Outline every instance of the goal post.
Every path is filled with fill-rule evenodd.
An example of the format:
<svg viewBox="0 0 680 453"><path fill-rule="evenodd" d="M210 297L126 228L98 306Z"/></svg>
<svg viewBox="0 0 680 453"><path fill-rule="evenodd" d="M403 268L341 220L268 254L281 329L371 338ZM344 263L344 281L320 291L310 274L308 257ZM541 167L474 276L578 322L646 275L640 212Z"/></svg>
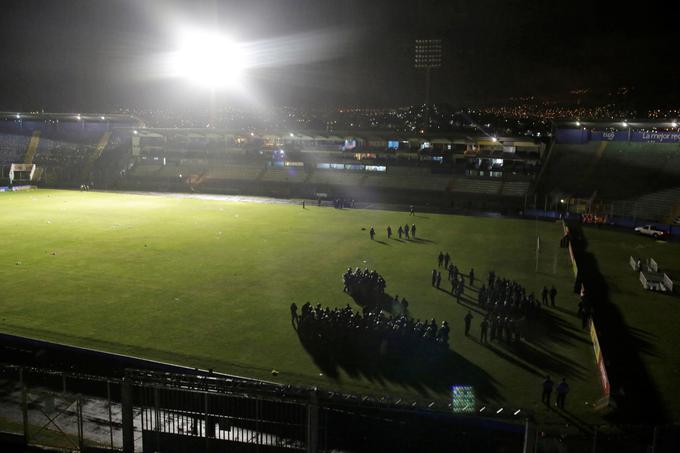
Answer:
<svg viewBox="0 0 680 453"><path fill-rule="evenodd" d="M34 177L36 169L36 164L14 163L10 165L9 176L10 184L19 183L28 183L32 181Z"/></svg>

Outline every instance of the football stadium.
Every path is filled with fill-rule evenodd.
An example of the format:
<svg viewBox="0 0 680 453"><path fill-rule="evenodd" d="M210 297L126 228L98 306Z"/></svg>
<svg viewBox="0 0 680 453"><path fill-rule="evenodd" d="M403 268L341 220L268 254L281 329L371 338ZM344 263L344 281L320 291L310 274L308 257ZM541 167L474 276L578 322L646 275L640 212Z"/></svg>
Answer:
<svg viewBox="0 0 680 453"><path fill-rule="evenodd" d="M674 277L680 273L680 250L676 243L680 165L679 135L667 123L555 122L551 141L485 136L408 137L396 134L236 133L228 131L146 128L142 119L122 115L42 114L5 114L1 124L3 189L2 332L7 335L5 350L20 363L57 370L73 359L68 372L119 379L141 364L150 373L173 373L234 379L294 393L316 388L331 411L351 400L358 412L369 401L371 411L420 411L455 414L455 424L496 423L509 433L525 431L527 416L547 426L564 422L585 430L606 420L676 420L680 403L674 390L678 364ZM538 398L546 378L569 382L568 412L557 413ZM264 434L296 444L295 435L275 427ZM663 236L635 235L634 226L653 225ZM521 446L523 434L506 435ZM175 428L164 428L168 443Z"/></svg>
<svg viewBox="0 0 680 453"><path fill-rule="evenodd" d="M680 451L680 310L680 83L668 57L680 38L674 6L636 5L635 11L599 2L428 2L344 0L340 2L219 0L119 2L91 1L40 2L7 0L0 18L0 389L0 452L291 452L667 453Z"/></svg>

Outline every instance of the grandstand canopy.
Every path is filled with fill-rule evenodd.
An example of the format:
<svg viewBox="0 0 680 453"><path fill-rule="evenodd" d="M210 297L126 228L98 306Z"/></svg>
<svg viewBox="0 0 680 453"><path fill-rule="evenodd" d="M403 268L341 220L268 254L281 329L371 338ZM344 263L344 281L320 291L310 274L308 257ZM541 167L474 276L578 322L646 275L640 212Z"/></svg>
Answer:
<svg viewBox="0 0 680 453"><path fill-rule="evenodd" d="M631 128L636 129L668 129L677 128L677 126L672 126L676 119L652 120L640 120L634 119L630 120L623 118L616 120L598 120L592 121L573 118L571 119L561 119L553 121L553 126L557 128L574 128L578 127L593 128L600 128L623 129Z"/></svg>
<svg viewBox="0 0 680 453"><path fill-rule="evenodd" d="M137 125L142 124L141 120L133 115L112 113L57 113L35 112L0 112L0 120L25 121L46 121L75 122L79 121L92 122L120 123L127 125Z"/></svg>

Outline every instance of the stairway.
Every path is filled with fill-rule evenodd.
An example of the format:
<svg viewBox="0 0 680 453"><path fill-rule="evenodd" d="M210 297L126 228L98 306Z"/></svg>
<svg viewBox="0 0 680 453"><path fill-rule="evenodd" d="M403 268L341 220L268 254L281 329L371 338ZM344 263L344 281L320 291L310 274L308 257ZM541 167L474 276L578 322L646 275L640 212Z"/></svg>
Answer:
<svg viewBox="0 0 680 453"><path fill-rule="evenodd" d="M35 155L40 141L40 137L41 131L39 130L35 130L32 135L28 144L25 155L24 160L24 164L33 164L33 159Z"/></svg>
<svg viewBox="0 0 680 453"><path fill-rule="evenodd" d="M112 132L107 130L102 136L99 141L94 151L87 159L84 166L82 175L85 180L90 180L90 173L94 164L101 156L104 151L108 145Z"/></svg>

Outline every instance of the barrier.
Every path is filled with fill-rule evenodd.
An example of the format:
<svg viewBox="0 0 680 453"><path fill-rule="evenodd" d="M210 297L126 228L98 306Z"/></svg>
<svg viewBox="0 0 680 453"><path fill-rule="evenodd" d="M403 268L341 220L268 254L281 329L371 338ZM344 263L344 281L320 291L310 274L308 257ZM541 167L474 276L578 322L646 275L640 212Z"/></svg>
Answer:
<svg viewBox="0 0 680 453"><path fill-rule="evenodd" d="M641 266L641 258L637 257L630 256L629 263L633 271L639 271Z"/></svg>
<svg viewBox="0 0 680 453"><path fill-rule="evenodd" d="M590 335L593 346L599 376L605 403L601 407L609 407L609 398L611 389L605 363L604 356L600 347L596 326L594 321L591 317L589 328ZM568 246L569 254L575 277L578 278L578 266L575 258L571 241L569 241ZM565 234L570 234L570 231L563 219L562 224ZM631 265L633 265L633 257L631 257Z"/></svg>
<svg viewBox="0 0 680 453"><path fill-rule="evenodd" d="M664 273L663 276L663 285L667 288L668 292L673 293L674 289L674 283L672 279L668 273Z"/></svg>

